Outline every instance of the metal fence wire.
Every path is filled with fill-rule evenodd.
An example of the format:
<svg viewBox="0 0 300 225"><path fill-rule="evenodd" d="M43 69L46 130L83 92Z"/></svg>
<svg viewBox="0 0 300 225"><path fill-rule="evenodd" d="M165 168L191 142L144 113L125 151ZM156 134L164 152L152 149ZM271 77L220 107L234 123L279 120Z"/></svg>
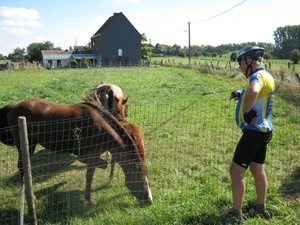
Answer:
<svg viewBox="0 0 300 225"><path fill-rule="evenodd" d="M235 146L241 134L240 130L235 124L234 118L235 102L226 100L222 105L216 105L211 101L188 102L173 102L153 105L147 104L130 104L128 121L139 125L144 132L146 155L146 164L148 168L149 180L153 193L157 187L164 187L166 192L173 191L180 188L177 181L174 185L174 179L180 180L184 183L201 179L201 174L210 171L222 184L222 180L228 180L227 170L232 158ZM31 165L37 216L40 225L45 221L56 223L62 220L61 215L72 216L79 212L84 202L85 176L86 165L77 161L77 156L69 152L51 151L38 144L35 153L31 158ZM300 127L299 114L299 96L281 96L281 98L293 98L294 105L290 106L297 108L294 115L290 109L285 112L278 112L275 107L272 118L275 129L273 139L269 146L266 164L266 169L269 176L269 184L276 183L279 192L284 196L300 196L300 169L299 156L300 142L299 138L294 138L295 134L299 134ZM8 146L1 143L0 178L0 224L19 224L20 218L20 205L21 193L19 172L17 168L18 154L16 147ZM120 166L116 165L112 188L106 188L110 173L110 164L107 169L97 169L92 186L92 193L98 201L106 201L119 195L115 190L130 195L128 190L124 184L124 174ZM106 152L100 156L109 162L111 155ZM51 146L55 149L57 136L52 138ZM71 141L77 141L75 130ZM28 216L26 212L28 207L25 203L25 221ZM283 117L276 116L283 113L287 116ZM55 135L62 135L59 130ZM204 186L208 181L202 180ZM68 123L68 121L58 121L62 123ZM49 126L57 126L49 122ZM45 137L51 134L43 133ZM67 151L68 145L67 141L65 145ZM102 137L97 137L100 142ZM40 130L36 132L44 132Z"/></svg>

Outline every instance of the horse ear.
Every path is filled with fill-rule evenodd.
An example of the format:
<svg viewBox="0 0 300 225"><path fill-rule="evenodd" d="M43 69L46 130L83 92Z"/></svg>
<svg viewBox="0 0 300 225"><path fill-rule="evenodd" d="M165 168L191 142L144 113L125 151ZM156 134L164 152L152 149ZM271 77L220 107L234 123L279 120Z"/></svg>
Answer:
<svg viewBox="0 0 300 225"><path fill-rule="evenodd" d="M129 97L125 98L123 98L122 101L122 105L128 104L127 103L129 99Z"/></svg>

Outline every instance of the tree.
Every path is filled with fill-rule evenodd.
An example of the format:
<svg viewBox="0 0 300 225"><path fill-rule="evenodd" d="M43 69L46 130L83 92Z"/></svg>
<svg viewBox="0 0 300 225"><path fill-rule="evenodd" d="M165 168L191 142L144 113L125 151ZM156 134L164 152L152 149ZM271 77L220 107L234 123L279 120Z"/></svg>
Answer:
<svg viewBox="0 0 300 225"><path fill-rule="evenodd" d="M263 56L263 58L267 60L271 59L271 54L269 52L265 52Z"/></svg>
<svg viewBox="0 0 300 225"><path fill-rule="evenodd" d="M291 54L290 58L293 63L294 64L298 64L298 63L300 59L300 51L298 49L294 49L291 53Z"/></svg>
<svg viewBox="0 0 300 225"><path fill-rule="evenodd" d="M235 62L237 59L237 52L235 51L233 52L232 52L230 56L230 60L231 62Z"/></svg>
<svg viewBox="0 0 300 225"><path fill-rule="evenodd" d="M26 51L25 48L22 48L22 49L18 47L12 51L14 52L12 54L11 52L8 56L8 59L12 61L13 62L20 62L24 60L25 58Z"/></svg>
<svg viewBox="0 0 300 225"><path fill-rule="evenodd" d="M141 42L142 58L144 59L148 59L150 56L151 58L153 47L151 44L147 43L147 38L144 32L141 36Z"/></svg>
<svg viewBox="0 0 300 225"><path fill-rule="evenodd" d="M275 32L274 30L274 35L275 47L274 51L275 55L279 58L285 59L289 59L290 58L291 50L292 52L294 48L300 49L300 25L294 25L296 26L292 26L278 27Z"/></svg>
<svg viewBox="0 0 300 225"><path fill-rule="evenodd" d="M27 48L27 54L28 61L32 62L34 61L39 62L43 61L42 60L41 50L61 50L60 46L55 48L53 43L49 41L45 41L47 42L37 43L39 42L31 43Z"/></svg>
<svg viewBox="0 0 300 225"><path fill-rule="evenodd" d="M7 57L2 55L1 53L0 55L0 60L6 60Z"/></svg>

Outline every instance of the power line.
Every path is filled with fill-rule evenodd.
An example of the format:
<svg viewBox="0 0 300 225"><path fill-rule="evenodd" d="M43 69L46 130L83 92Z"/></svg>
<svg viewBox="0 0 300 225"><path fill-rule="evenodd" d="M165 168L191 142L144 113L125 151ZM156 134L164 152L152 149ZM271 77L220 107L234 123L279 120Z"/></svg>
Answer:
<svg viewBox="0 0 300 225"><path fill-rule="evenodd" d="M190 24L192 24L201 23L212 19L224 14L233 9L237 7L243 3L247 1L248 0L245 0L232 7L221 13L207 19L201 21L195 22L191 22ZM189 24L190 23L186 23L183 27L178 30L170 35L164 38L156 39L158 40L162 40L167 39L173 36L179 32L183 30L184 27L187 27L185 26Z"/></svg>
<svg viewBox="0 0 300 225"><path fill-rule="evenodd" d="M159 40L167 39L168 38L174 35L183 30L183 28L185 28L188 23L185 24L185 25L175 32L168 36L167 37L158 39Z"/></svg>
<svg viewBox="0 0 300 225"><path fill-rule="evenodd" d="M196 22L192 22L193 24L197 23L201 23L212 19L224 14L229 11L237 7L243 3L247 1L245 0L243 1L227 10L221 13L207 19L200 21Z"/></svg>

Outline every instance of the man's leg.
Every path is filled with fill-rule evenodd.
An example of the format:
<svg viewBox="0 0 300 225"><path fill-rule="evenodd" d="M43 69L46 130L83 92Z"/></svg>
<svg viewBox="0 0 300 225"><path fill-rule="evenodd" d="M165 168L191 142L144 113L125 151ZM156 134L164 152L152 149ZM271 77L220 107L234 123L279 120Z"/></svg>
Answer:
<svg viewBox="0 0 300 225"><path fill-rule="evenodd" d="M240 166L233 162L232 163L230 167L230 173L232 185L232 189L233 205L233 209L241 211L244 198L245 190L246 188L244 176L246 171L246 169Z"/></svg>
<svg viewBox="0 0 300 225"><path fill-rule="evenodd" d="M263 205L265 208L266 202L267 184L267 177L264 168L264 164L261 164L253 162L250 165L250 170L254 178L256 190L257 198L257 204Z"/></svg>

